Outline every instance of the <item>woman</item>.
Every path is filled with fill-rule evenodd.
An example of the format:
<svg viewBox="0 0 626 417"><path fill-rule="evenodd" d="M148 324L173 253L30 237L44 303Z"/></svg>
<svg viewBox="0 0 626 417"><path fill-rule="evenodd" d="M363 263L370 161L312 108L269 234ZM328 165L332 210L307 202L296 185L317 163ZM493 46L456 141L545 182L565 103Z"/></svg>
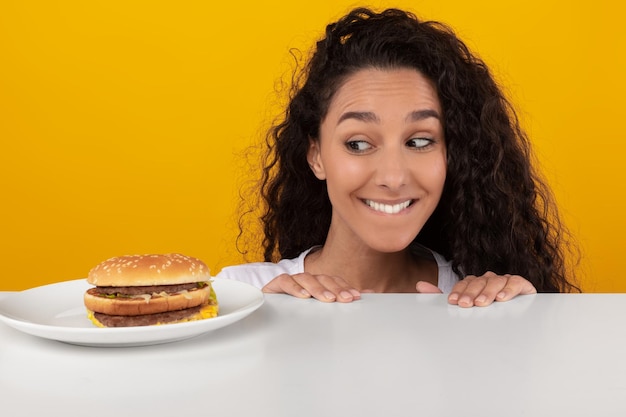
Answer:
<svg viewBox="0 0 626 417"><path fill-rule="evenodd" d="M484 306L523 294L577 290L568 277L562 241L564 234L548 189L532 170L528 138L520 128L515 113L485 66L448 27L436 22L422 22L409 13L391 8L380 13L359 7L329 26L300 77L296 77L284 119L270 131L261 192L264 202L264 262L224 268L219 276L247 281L270 293L283 293L322 300L348 302L359 298L361 292L447 292L449 302L463 307Z"/></svg>

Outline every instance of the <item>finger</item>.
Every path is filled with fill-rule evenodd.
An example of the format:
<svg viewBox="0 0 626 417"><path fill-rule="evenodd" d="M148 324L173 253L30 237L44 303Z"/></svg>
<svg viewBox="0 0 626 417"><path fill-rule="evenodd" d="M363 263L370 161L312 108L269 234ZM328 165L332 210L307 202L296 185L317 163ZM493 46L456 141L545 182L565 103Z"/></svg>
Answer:
<svg viewBox="0 0 626 417"><path fill-rule="evenodd" d="M475 276L467 276L462 280L456 283L452 289L448 297L448 303L450 304L457 305L460 295L464 292L468 285L472 280L476 278Z"/></svg>
<svg viewBox="0 0 626 417"><path fill-rule="evenodd" d="M505 286L497 293L496 298L497 301L507 301L513 298L518 295L523 295L536 294L537 292L536 288L529 281L518 275L507 275L507 281Z"/></svg>
<svg viewBox="0 0 626 417"><path fill-rule="evenodd" d="M314 275L307 273L294 275L294 279L315 298L321 301L328 302L332 302L336 301L343 302L349 302L360 299L360 293L352 287L344 280L338 277L323 275Z"/></svg>
<svg viewBox="0 0 626 417"><path fill-rule="evenodd" d="M416 285L416 289L418 293L428 294L429 293L442 293L442 292L437 286L425 281L418 281Z"/></svg>
<svg viewBox="0 0 626 417"><path fill-rule="evenodd" d="M301 298L310 298L311 294L297 282L291 275L285 274L281 274L268 283L262 288L262 292L274 294L287 294Z"/></svg>
<svg viewBox="0 0 626 417"><path fill-rule="evenodd" d="M486 286L489 278L496 275L489 272L479 277L473 276L466 277L463 281L465 281L466 285L462 292L459 292L458 296L457 305L466 308L474 306L476 298L482 293ZM480 302L484 302L483 296L481 298Z"/></svg>
<svg viewBox="0 0 626 417"><path fill-rule="evenodd" d="M336 295L336 300L340 302L349 302L360 299L361 295L359 291L351 286L348 282L343 279L339 277L322 275L318 277L320 283L326 287L327 291L331 292Z"/></svg>
<svg viewBox="0 0 626 417"><path fill-rule="evenodd" d="M480 280L484 280L485 283L484 287L480 293L476 295L473 301L473 305L483 307L491 304L495 301L498 294L500 294L507 284L510 275L498 275L492 272L487 272L482 276L477 278Z"/></svg>

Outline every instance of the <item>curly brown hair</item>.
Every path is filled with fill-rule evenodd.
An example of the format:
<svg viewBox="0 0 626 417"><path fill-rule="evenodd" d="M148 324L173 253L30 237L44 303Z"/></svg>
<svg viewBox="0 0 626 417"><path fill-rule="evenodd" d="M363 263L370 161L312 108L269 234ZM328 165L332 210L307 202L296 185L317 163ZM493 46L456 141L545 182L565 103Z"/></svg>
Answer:
<svg viewBox="0 0 626 417"><path fill-rule="evenodd" d="M412 247L424 246L438 252L451 261L453 269L460 275L481 275L487 271L523 275L541 292L579 291L565 253L575 254L569 234L561 222L550 190L533 168L529 140L521 128L515 111L495 81L485 63L470 51L449 27L439 22L420 20L412 13L396 9L388 9L378 13L366 8L358 8L326 27L325 36L318 42L307 64L293 77L290 99L282 120L271 128L266 136L267 147L260 190L263 206L262 216L264 260L269 261L297 257L302 251L325 242L331 219L331 207L325 183L314 176L307 162L309 139L318 140L320 126L335 93L349 76L365 68L392 69L413 68L434 82L442 106L448 160L446 183L438 207L413 242Z"/></svg>

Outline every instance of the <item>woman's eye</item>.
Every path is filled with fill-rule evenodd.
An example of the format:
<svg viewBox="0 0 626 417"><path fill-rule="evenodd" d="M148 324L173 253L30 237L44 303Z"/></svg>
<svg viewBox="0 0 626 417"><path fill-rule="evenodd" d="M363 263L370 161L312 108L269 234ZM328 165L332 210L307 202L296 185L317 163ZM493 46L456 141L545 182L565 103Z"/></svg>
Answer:
<svg viewBox="0 0 626 417"><path fill-rule="evenodd" d="M423 138L413 138L408 141L407 142L407 146L420 149L428 146L433 143L433 139Z"/></svg>
<svg viewBox="0 0 626 417"><path fill-rule="evenodd" d="M356 152L364 152L368 150L372 147L368 142L361 140L352 140L354 141L349 141L346 143L346 147L351 151Z"/></svg>

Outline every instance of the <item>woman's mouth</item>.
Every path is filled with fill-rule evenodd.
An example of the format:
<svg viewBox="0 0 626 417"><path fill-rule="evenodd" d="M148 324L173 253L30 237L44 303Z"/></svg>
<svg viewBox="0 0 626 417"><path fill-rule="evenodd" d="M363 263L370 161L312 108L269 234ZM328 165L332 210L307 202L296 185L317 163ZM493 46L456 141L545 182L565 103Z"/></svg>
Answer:
<svg viewBox="0 0 626 417"><path fill-rule="evenodd" d="M389 214L396 214L400 212L410 206L413 202L413 200L408 200L400 203L394 204L388 204L377 202L372 200L364 199L364 203L374 210L382 213Z"/></svg>

